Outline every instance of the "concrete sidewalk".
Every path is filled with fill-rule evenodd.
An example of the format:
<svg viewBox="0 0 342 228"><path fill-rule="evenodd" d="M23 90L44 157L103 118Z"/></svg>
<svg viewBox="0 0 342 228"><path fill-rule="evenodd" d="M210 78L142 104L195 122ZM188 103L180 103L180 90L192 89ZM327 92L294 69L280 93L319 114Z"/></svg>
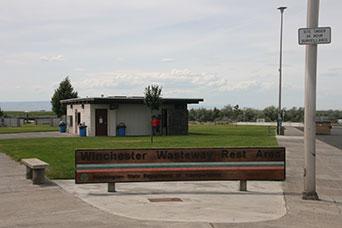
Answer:
<svg viewBox="0 0 342 228"><path fill-rule="evenodd" d="M57 132L32 132L18 133L0 134L0 140L5 139L12 139L37 138L46 138L65 137L73 137L73 135L66 133L62 133L55 131Z"/></svg>
<svg viewBox="0 0 342 228"><path fill-rule="evenodd" d="M209 227L213 228L236 227L342 227L342 150L317 140L317 191L321 199L320 201L305 201L301 199L303 188L303 138L299 136L284 136L278 138L279 145L287 147L287 180L283 184L287 212L285 216L275 220L249 223L198 222L189 220L188 222L138 220L108 213L92 206L57 186L50 184L41 187L32 185L29 181L24 179L25 168L1 153L0 155L0 227L100 227ZM175 212L181 208L183 203L178 201L179 207L174 208ZM248 203L252 204L253 197L244 207L248 209ZM266 202L262 207L266 208L270 205ZM259 195L255 193L254 198L258 199ZM125 200L126 204L130 206L130 202ZM227 218L231 215L227 213Z"/></svg>
<svg viewBox="0 0 342 228"><path fill-rule="evenodd" d="M269 223L270 226L281 226L282 224L287 227L342 227L342 218L341 214L342 208L342 151L319 140L316 141L316 164L317 192L320 198L320 201L306 201L301 199L303 189L304 145L304 141L302 136L302 132L295 128L290 127L289 130L294 136L289 135L285 136L278 136L277 139L280 146L286 147L287 157L287 179L284 185L284 189L287 211L287 215L277 221Z"/></svg>
<svg viewBox="0 0 342 228"><path fill-rule="evenodd" d="M208 224L187 222L185 223L176 223L140 221L125 218L104 212L84 202L78 198L68 193L55 184L51 183L40 186L32 185L31 181L25 179L25 168L5 155L0 152L0 227L42 227L46 228L54 227L58 228L63 227L80 227L85 228L89 227L93 228L112 227L178 227L209 227Z"/></svg>
<svg viewBox="0 0 342 228"><path fill-rule="evenodd" d="M69 192L75 195L86 202L98 208L114 215L118 215L132 219L142 220L179 222L192 221L208 223L240 223L266 221L278 219L285 215L286 212L284 198L281 186L282 182L248 181L248 192L243 192L239 191L239 182L235 181L160 182L144 183L123 183L117 184L117 192L113 193L107 192L107 184L94 184L76 185L73 180L57 180L56 183Z"/></svg>

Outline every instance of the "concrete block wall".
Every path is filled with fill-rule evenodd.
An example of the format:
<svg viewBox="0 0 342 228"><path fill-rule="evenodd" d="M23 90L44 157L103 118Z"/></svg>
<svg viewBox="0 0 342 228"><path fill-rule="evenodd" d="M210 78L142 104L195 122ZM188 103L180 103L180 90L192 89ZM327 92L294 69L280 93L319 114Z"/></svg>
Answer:
<svg viewBox="0 0 342 228"><path fill-rule="evenodd" d="M187 104L174 104L176 105L168 106L167 111L168 109L168 118L169 116L168 122L169 120L168 127L168 134L171 135L184 135L188 134L188 115Z"/></svg>
<svg viewBox="0 0 342 228"><path fill-rule="evenodd" d="M76 112L80 112L81 117L80 122L81 123L85 123L85 124L87 127L87 135L89 135L89 127L91 123L90 121L91 119L90 104L84 104L83 108L81 104L73 104L72 107L72 109L70 105L67 106L67 120L69 120L68 116L72 116L72 120L73 122L71 127L69 122L68 125L67 129L70 134L74 134L78 135L79 133L79 127L77 123L76 122Z"/></svg>
<svg viewBox="0 0 342 228"><path fill-rule="evenodd" d="M150 125L151 117L151 113L149 109L148 109L146 105L136 104L120 104L118 109L117 116L117 125L121 122L125 123L126 127L127 125L126 131L126 135L149 135L151 132L151 123Z"/></svg>
<svg viewBox="0 0 342 228"><path fill-rule="evenodd" d="M107 118L108 128L108 136L116 136L116 128L118 124L122 122L126 125L126 135L130 136L139 135L149 135L151 132L151 113L147 106L140 104L120 104L115 108L110 108L109 104L83 104L83 108L81 104L74 104L72 107L68 104L67 112L67 116L72 116L73 123L72 127L68 122L68 132L72 134L79 134L79 129L76 120L76 111L81 113L81 123L85 123L87 127L87 136L95 136L96 132L96 109L106 109L108 114ZM167 109L168 114L167 123L168 128L167 131L168 135L183 135L188 134L188 115L187 104L172 104L170 105L163 105L162 109ZM161 111L152 113L155 115L161 114Z"/></svg>

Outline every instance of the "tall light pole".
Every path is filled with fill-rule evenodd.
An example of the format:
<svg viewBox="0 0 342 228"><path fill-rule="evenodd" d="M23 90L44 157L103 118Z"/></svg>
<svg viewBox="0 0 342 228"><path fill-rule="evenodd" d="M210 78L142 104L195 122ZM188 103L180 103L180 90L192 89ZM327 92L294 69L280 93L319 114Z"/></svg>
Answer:
<svg viewBox="0 0 342 228"><path fill-rule="evenodd" d="M279 99L278 110L277 127L277 134L279 135L281 134L282 122L281 105L281 93L282 85L281 87L282 81L282 44L283 26L283 16L284 10L288 7L279 7L278 10L280 10L281 16L281 20L280 37L280 54L279 71Z"/></svg>
<svg viewBox="0 0 342 228"><path fill-rule="evenodd" d="M316 132L315 118L316 116L316 83L317 61L317 44L306 45L305 70L305 104L304 127L304 150L305 154L304 183L304 188L303 199L308 199L317 200L318 196L316 192L316 146L315 148ZM307 28L314 28L318 27L319 5L319 0L307 0Z"/></svg>

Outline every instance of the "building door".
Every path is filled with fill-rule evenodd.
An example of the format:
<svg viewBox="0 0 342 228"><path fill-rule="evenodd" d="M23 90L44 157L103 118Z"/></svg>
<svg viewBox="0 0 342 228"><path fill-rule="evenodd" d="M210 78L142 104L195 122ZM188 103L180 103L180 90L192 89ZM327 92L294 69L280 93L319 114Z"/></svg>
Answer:
<svg viewBox="0 0 342 228"><path fill-rule="evenodd" d="M162 135L168 135L168 116L167 109L162 109L162 113L161 124Z"/></svg>
<svg viewBox="0 0 342 228"><path fill-rule="evenodd" d="M95 134L97 136L107 136L108 132L107 109L96 109L95 112L95 118L96 124L95 129L96 127Z"/></svg>

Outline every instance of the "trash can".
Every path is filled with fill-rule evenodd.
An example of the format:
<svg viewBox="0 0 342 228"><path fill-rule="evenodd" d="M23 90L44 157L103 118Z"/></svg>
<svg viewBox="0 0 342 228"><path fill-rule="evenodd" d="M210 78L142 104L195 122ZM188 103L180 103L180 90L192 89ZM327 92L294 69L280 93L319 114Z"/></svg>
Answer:
<svg viewBox="0 0 342 228"><path fill-rule="evenodd" d="M83 124L80 124L79 129L79 133L80 137L86 137L87 136L87 132L86 129L87 131L87 126Z"/></svg>
<svg viewBox="0 0 342 228"><path fill-rule="evenodd" d="M281 126L280 131L280 135L284 135L285 131L285 127L283 126Z"/></svg>
<svg viewBox="0 0 342 228"><path fill-rule="evenodd" d="M117 136L125 136L126 132L126 126L125 124L121 122L121 124L120 122L117 126Z"/></svg>
<svg viewBox="0 0 342 228"><path fill-rule="evenodd" d="M59 126L59 132L61 133L65 133L66 131L66 126L65 125L63 126Z"/></svg>
<svg viewBox="0 0 342 228"><path fill-rule="evenodd" d="M60 121L59 126L59 132L61 133L65 133L66 131L66 123L64 121Z"/></svg>

